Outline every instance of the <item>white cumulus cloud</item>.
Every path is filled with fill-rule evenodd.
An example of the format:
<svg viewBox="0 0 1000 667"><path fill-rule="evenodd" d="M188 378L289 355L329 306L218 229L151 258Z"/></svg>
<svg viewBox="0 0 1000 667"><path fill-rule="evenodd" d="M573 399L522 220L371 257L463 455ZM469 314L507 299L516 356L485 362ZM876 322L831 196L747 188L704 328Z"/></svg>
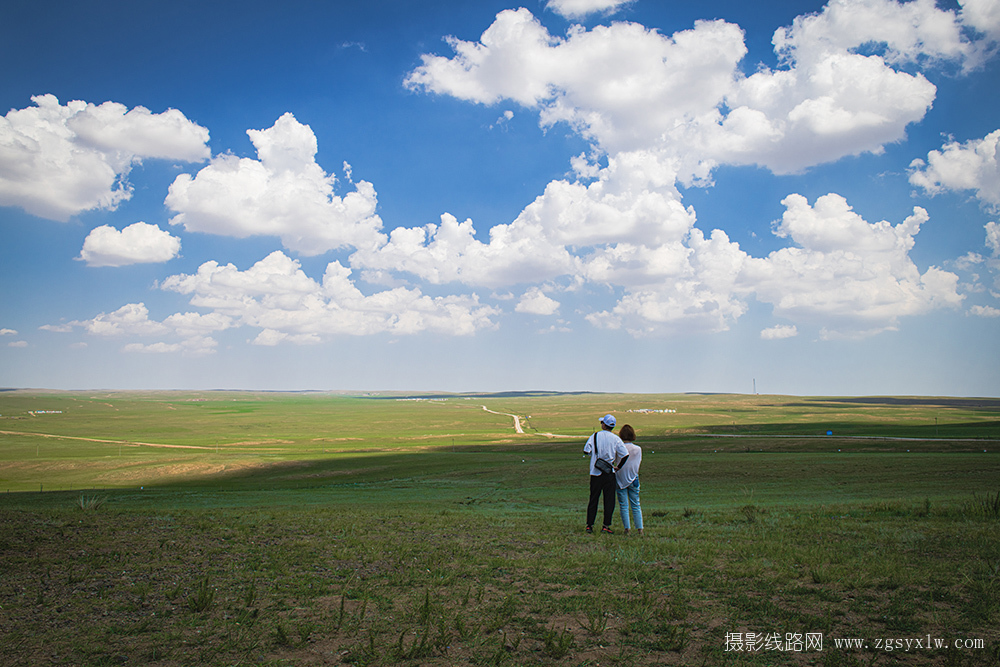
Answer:
<svg viewBox="0 0 1000 667"><path fill-rule="evenodd" d="M797 245L775 251L764 258L749 258L741 278L741 287L754 293L758 300L772 304L776 315L797 321L820 321L826 323L829 335L864 336L896 328L899 317L926 313L937 308L956 308L964 298L957 292L958 276L933 266L921 273L908 255L920 227L929 217L924 209L915 207L912 215L895 226L886 221L869 223L854 211L841 195L831 194L820 197L812 206L802 195L794 194L782 200L787 209L775 230L776 236L789 238Z"/></svg>
<svg viewBox="0 0 1000 667"><path fill-rule="evenodd" d="M604 14L609 14L632 2L632 0L548 0L546 8L568 19L575 20L595 13Z"/></svg>
<svg viewBox="0 0 1000 667"><path fill-rule="evenodd" d="M130 303L110 313L101 313L90 320L74 321L64 325L44 325L41 329L56 332L67 332L78 326L91 335L122 338L160 338L169 337L180 338L174 342L158 341L150 343L133 342L125 344L121 351L151 354L181 353L187 356L201 356L214 353L218 344L208 333L229 328L233 323L228 317L216 313L202 314L189 312L172 315L160 322L150 318L148 309L144 303Z"/></svg>
<svg viewBox="0 0 1000 667"><path fill-rule="evenodd" d="M54 325L46 324L39 327L40 330L52 332L57 333L67 333L73 330L74 324L72 323L63 323L65 324Z"/></svg>
<svg viewBox="0 0 1000 667"><path fill-rule="evenodd" d="M212 312L205 314L193 312L186 312L171 315L164 319L163 324L183 336L191 338L196 338L212 332L225 330L233 326L233 322L231 318L220 313Z"/></svg>
<svg viewBox="0 0 1000 667"><path fill-rule="evenodd" d="M791 26L776 30L773 40L777 52L786 58L801 61L819 61L832 52L843 53L866 45L880 52L883 59L892 64L914 62L924 59L949 60L963 60L971 57L975 46L962 29L961 17L954 12L941 9L934 0L911 0L904 2L893 0L831 0L820 12L798 16Z"/></svg>
<svg viewBox="0 0 1000 667"><path fill-rule="evenodd" d="M396 228L390 234L385 244L379 247L358 250L350 258L352 266L362 269L365 279L374 282L392 282L386 278L397 272L407 272L433 284L460 282L467 285L495 287L526 281L534 282L571 271L573 258L563 246L550 242L539 228L529 225L513 224L497 225L489 230L490 243L484 243L475 238L475 230L471 220L460 222L451 214L443 214L439 225L430 224L417 228Z"/></svg>
<svg viewBox="0 0 1000 667"><path fill-rule="evenodd" d="M995 43L1000 40L1000 2L996 0L960 0L962 21L965 25L974 30L985 35L987 39Z"/></svg>
<svg viewBox="0 0 1000 667"><path fill-rule="evenodd" d="M282 343L287 343L299 345L320 343L322 340L316 333L294 334L290 334L285 332L272 329L264 329L250 342L255 345L272 347Z"/></svg>
<svg viewBox="0 0 1000 667"><path fill-rule="evenodd" d="M926 214L921 208L899 225L866 222L836 194L819 199L814 208L796 194L785 200L789 210L774 233L791 245L764 258L752 258L721 230L698 230L694 210L684 205L677 185L710 185L715 166L759 164L777 173L795 172L849 155L881 152L886 144L903 138L908 124L921 120L935 99L936 88L916 69L944 64L973 67L984 45L964 27L965 15L941 9L928 0L838 0L774 33L779 68L758 68L748 77L741 68L746 51L742 29L724 21L703 21L669 36L633 23L570 29L564 38L552 35L527 9L501 11L477 42L448 38L453 56L426 55L405 80L408 88L489 105L509 100L538 111L542 127L564 122L593 144L590 151L570 160L578 181L555 180L511 222L491 227L488 240L479 239L473 221L442 214L440 224L395 229L368 247L358 247L349 261L368 281L394 285L403 273L434 284L456 283L500 288L527 283L536 295L541 283L609 287L621 294L615 307L587 316L594 326L625 329L636 335L678 331L724 331L746 312L748 298L773 304L776 315L827 325L827 335L855 336L895 328L900 317L958 306L957 276L934 266L920 273L908 255Z"/></svg>
<svg viewBox="0 0 1000 667"><path fill-rule="evenodd" d="M985 243L990 248L992 256L988 259L984 260L986 267L994 274L994 289L993 296L1000 299L1000 265L1000 225L996 222L990 222L985 225L986 236Z"/></svg>
<svg viewBox="0 0 1000 667"><path fill-rule="evenodd" d="M797 327L793 325L778 325L762 330L760 334L761 339L766 340L777 340L795 337L798 335Z"/></svg>
<svg viewBox="0 0 1000 667"><path fill-rule="evenodd" d="M135 343L130 343L123 346L122 351L128 353L153 354L173 354L180 353L186 356L199 357L215 353L218 343L213 338L205 336L195 336L176 343L157 342L149 344Z"/></svg>
<svg viewBox="0 0 1000 667"><path fill-rule="evenodd" d="M927 212L918 207L902 223L869 222L834 192L811 203L796 193L784 198L785 212L773 233L788 245L763 257L752 257L722 229L699 230L694 209L684 204L680 186L709 185L719 165L761 165L776 173L791 173L862 152L878 153L926 115L938 91L919 71L943 63L968 69L979 63L994 22L991 0L967 0L959 12L940 9L930 0L834 0L819 12L801 17L774 34L777 68L744 64L747 49L741 27L724 21L701 21L669 36L628 21L591 28L572 26L564 36L554 36L526 9L503 11L475 42L449 38L452 56L426 55L404 82L408 88L488 105L512 102L537 112L543 128L563 123L592 144L569 162L574 176L553 181L511 221L484 231L445 212L438 223L383 232L374 185L353 180L349 164L342 183L316 162L317 140L311 128L287 112L268 129L247 131L257 157L217 156L196 174L178 176L164 201L185 231L239 237L276 236L287 250L306 256L350 248L349 266L330 261L322 278L312 278L285 252L275 252L245 269L212 261L162 281L160 288L186 295L196 312L178 313L156 322L139 303L74 324L96 334L158 337L169 341L130 343L129 352L210 352L216 345L211 332L247 327L256 345L311 344L333 336L433 332L464 336L492 326L498 311L471 294L431 297L407 281L520 292L515 312L554 316L561 304L545 292L588 289L614 295L614 301L585 317L595 326L644 335L724 331L747 312L750 299L771 305L776 316L794 323L763 329L763 339L790 337L805 323L822 327L822 337L858 337L896 328L900 318L962 305L957 276L934 265L921 272L909 256ZM985 202L998 190L987 151L992 134L981 141L947 145L910 170L914 184L927 190L974 189ZM97 153L137 132L111 106L64 127ZM93 231L80 255L90 263L141 254L111 251L129 229ZM569 17L614 9L620 2L551 1L547 7ZM166 257L171 235L147 224L151 242ZM160 135L151 133L132 148L153 151ZM357 286L355 276L389 289L367 293ZM1000 241L993 222L986 239L996 256ZM127 186L119 182L109 198L128 196ZM506 110L496 123L513 119Z"/></svg>
<svg viewBox="0 0 1000 667"><path fill-rule="evenodd" d="M969 309L969 314L980 317L989 318L995 318L1000 317L1000 309L989 306L974 305Z"/></svg>
<svg viewBox="0 0 1000 667"><path fill-rule="evenodd" d="M350 257L352 266L363 269L367 278L375 280L385 273L406 272L433 283L461 282L465 284L497 287L526 282L539 282L561 276L625 285L641 285L676 274L690 250L683 245L695 221L693 211L682 206L675 184L675 172L650 153L637 152L614 155L590 185L562 180L551 182L537 199L526 207L512 223L497 225L490 229L488 244L476 239L472 220L459 223L452 215L443 214L440 225L393 229L386 244L373 250L360 250ZM631 264L620 261L630 252Z"/></svg>
<svg viewBox="0 0 1000 667"><path fill-rule="evenodd" d="M148 309L144 303L131 303L123 306L117 310L110 313L102 313L89 320L75 321L70 324L82 327L90 334L104 336L143 336L162 335L170 330L163 324L150 319Z"/></svg>
<svg viewBox="0 0 1000 667"><path fill-rule="evenodd" d="M181 246L180 239L154 225L138 222L124 228L120 231L109 225L103 225L92 230L85 239L79 259L84 260L89 266L100 267L117 267L140 263L156 263L169 261L178 255Z"/></svg>
<svg viewBox="0 0 1000 667"><path fill-rule="evenodd" d="M134 164L146 158L196 162L209 158L208 131L185 117L181 112L172 109L156 114L140 106L130 109L111 101L98 105L74 100L63 106L54 95L33 96L34 107L12 110L0 120L0 205L17 206L40 217L64 222L79 212L96 209L112 209L132 195L126 178Z"/></svg>
<svg viewBox="0 0 1000 667"><path fill-rule="evenodd" d="M926 161L918 158L911 163L910 183L933 195L948 191L973 190L984 206L994 212L1000 212L1000 130L996 130L983 138L960 143L951 141L941 149L929 152Z"/></svg>
<svg viewBox="0 0 1000 667"><path fill-rule="evenodd" d="M291 113L285 113L270 129L248 130L248 134L257 151L258 160L225 154L216 157L194 176L182 173L171 185L164 203L177 214L169 221L189 231L244 238L252 236L277 236L287 249L310 256L345 247L368 248L380 240L381 219L375 214L377 195L371 183L360 181L353 185L354 190L341 197L335 193L336 178L326 173L316 162L317 142L311 127L297 121Z"/></svg>
<svg viewBox="0 0 1000 667"><path fill-rule="evenodd" d="M540 110L543 127L565 122L610 153L645 148L658 144L664 132L717 107L732 89L736 65L747 51L739 27L722 21L699 22L694 29L668 37L634 23L618 23L589 30L575 29L565 39L551 35L527 9L501 11L477 43L449 38L455 57L423 55L423 63L406 78L407 87L490 105L506 98Z"/></svg>
<svg viewBox="0 0 1000 667"><path fill-rule="evenodd" d="M208 309L225 323L262 329L255 342L264 345L272 345L282 341L297 343L317 342L324 337L334 335L366 335L378 333L411 334L428 331L453 335L469 335L480 329L494 327L490 318L497 313L496 309L480 304L477 295L427 296L416 289L398 288L365 295L352 283L350 270L337 262L329 263L322 281L316 281L305 274L298 262L277 250L244 271L230 264L224 266L214 261L204 263L195 274L174 275L162 282L162 289L189 295L192 306Z"/></svg>
<svg viewBox="0 0 1000 667"><path fill-rule="evenodd" d="M182 349L179 344L169 344L162 342L157 343L149 344L133 343L127 344L121 349L125 352L133 353L156 354L164 354L178 352Z"/></svg>
<svg viewBox="0 0 1000 667"><path fill-rule="evenodd" d="M740 27L720 20L696 22L694 27L668 36L634 23L620 22L587 30L577 26L564 37L552 36L527 9L502 11L477 42L448 38L453 57L426 54L406 79L407 87L483 104L494 104L507 99L538 110L543 127L564 121L609 156L623 151L646 150L678 162L679 177L686 183L705 182L718 164L759 164L779 173L795 172L849 155L882 151L885 144L904 138L906 125L921 120L935 98L936 88L923 75L903 69L913 63L973 63L979 56L981 44L970 40L957 13L937 8L931 0L838 0L774 33L775 49L783 62L779 69L759 68L747 77L740 67L747 50ZM877 45L876 53L861 52Z"/></svg>
<svg viewBox="0 0 1000 667"><path fill-rule="evenodd" d="M746 312L747 304L738 290L737 282L748 257L722 230L714 230L707 239L699 229L691 228L682 245L667 249L659 254L668 258L664 264L672 274L668 278L662 268L654 269L662 277L627 290L616 306L610 310L591 314L586 317L595 326L613 329L623 328L634 336L690 332L714 333L727 330L731 324Z"/></svg>
<svg viewBox="0 0 1000 667"><path fill-rule="evenodd" d="M995 257L1000 257L1000 225L996 222L990 222L985 225L986 235L986 245L991 249L992 253Z"/></svg>
<svg viewBox="0 0 1000 667"><path fill-rule="evenodd" d="M549 297L538 287L532 287L527 290L521 298L515 308L516 312L547 316L555 314L559 310L560 303Z"/></svg>

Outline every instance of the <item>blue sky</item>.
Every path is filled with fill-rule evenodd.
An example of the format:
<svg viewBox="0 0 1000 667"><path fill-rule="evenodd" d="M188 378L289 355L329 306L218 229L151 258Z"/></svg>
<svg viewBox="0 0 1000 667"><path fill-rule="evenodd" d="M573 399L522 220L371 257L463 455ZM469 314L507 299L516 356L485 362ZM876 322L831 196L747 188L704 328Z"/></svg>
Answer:
<svg viewBox="0 0 1000 667"><path fill-rule="evenodd" d="M285 389L485 391L527 389L645 392L714 391L830 395L1000 395L1000 56L1000 0L679 3L605 0L504 2L57 3L60 7L16 0L0 26L3 77L0 131L0 386L62 389Z"/></svg>

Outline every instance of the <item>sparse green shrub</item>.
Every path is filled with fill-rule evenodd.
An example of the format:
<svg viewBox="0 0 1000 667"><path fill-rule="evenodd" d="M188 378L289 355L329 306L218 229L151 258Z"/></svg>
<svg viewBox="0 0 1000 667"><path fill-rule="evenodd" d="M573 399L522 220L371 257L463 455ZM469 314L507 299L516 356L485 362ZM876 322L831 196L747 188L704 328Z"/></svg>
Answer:
<svg viewBox="0 0 1000 667"><path fill-rule="evenodd" d="M669 597L665 606L660 609L659 616L664 619L672 621L681 621L686 619L689 615L691 611L691 605L687 595L684 591L677 588Z"/></svg>
<svg viewBox="0 0 1000 667"><path fill-rule="evenodd" d="M991 625L1000 615L1000 561L989 559L979 560L973 572L966 573L963 578L963 587L967 596L966 615L975 621Z"/></svg>
<svg viewBox="0 0 1000 667"><path fill-rule="evenodd" d="M809 568L810 578L814 584L824 584L830 582L830 578L827 566L813 566Z"/></svg>
<svg viewBox="0 0 1000 667"><path fill-rule="evenodd" d="M467 626L462 614L456 614L454 625L455 630L459 638L463 640L467 640L476 634L477 630L477 626Z"/></svg>
<svg viewBox="0 0 1000 667"><path fill-rule="evenodd" d="M429 631L417 631L413 639L407 647L406 636L411 630L405 630L400 633L394 653L395 660L416 660L429 657L433 654L433 644L431 641Z"/></svg>
<svg viewBox="0 0 1000 667"><path fill-rule="evenodd" d="M982 496L975 494L970 504L970 509L969 513L975 516L991 519L996 519L1000 518L1000 491L993 494L986 493Z"/></svg>
<svg viewBox="0 0 1000 667"><path fill-rule="evenodd" d="M494 647L484 646L482 651L476 653L472 658L473 664L497 667L512 662L513 655L519 647L521 639L519 636L509 644L506 632L502 632L497 643Z"/></svg>
<svg viewBox="0 0 1000 667"><path fill-rule="evenodd" d="M259 614L259 609L244 609L237 612L235 616L235 620L238 625L249 628L254 626Z"/></svg>
<svg viewBox="0 0 1000 667"><path fill-rule="evenodd" d="M307 643L312 635L316 627L315 623L307 622L309 623L304 623L297 626L297 630L299 637L299 644L303 645Z"/></svg>
<svg viewBox="0 0 1000 667"><path fill-rule="evenodd" d="M287 631L282 623L280 621L276 624L275 631L275 643L279 646L290 646L292 643Z"/></svg>
<svg viewBox="0 0 1000 667"><path fill-rule="evenodd" d="M334 630L334 633L338 633L343 625L344 620L346 611L345 607L346 601L346 596L342 594L340 598L340 604L333 630Z"/></svg>
<svg viewBox="0 0 1000 667"><path fill-rule="evenodd" d="M484 629L488 633L495 632L500 629L510 621L514 616L516 612L516 599L512 596L505 596L501 603L489 612Z"/></svg>
<svg viewBox="0 0 1000 667"><path fill-rule="evenodd" d="M547 628L543 635L543 640L544 646L543 651L546 656L557 660L567 656L575 645L575 638L567 628L557 632L554 628Z"/></svg>
<svg viewBox="0 0 1000 667"><path fill-rule="evenodd" d="M257 599L256 578L254 578L244 590L243 597L243 603L245 608L249 608L253 607Z"/></svg>
<svg viewBox="0 0 1000 667"><path fill-rule="evenodd" d="M148 582L139 582L132 586L133 593L138 597L140 603L145 603L150 589L150 586Z"/></svg>
<svg viewBox="0 0 1000 667"><path fill-rule="evenodd" d="M82 510L87 511L95 511L101 508L106 501L105 497L95 495L91 496L87 496L86 494L81 494L77 502L77 506Z"/></svg>
<svg viewBox="0 0 1000 667"><path fill-rule="evenodd" d="M756 523L761 512L760 508L753 504L748 504L740 508L740 511L746 522L751 524Z"/></svg>
<svg viewBox="0 0 1000 667"><path fill-rule="evenodd" d="M378 643L378 635L374 629L369 629L367 642L358 644L351 648L344 657L344 662L363 667L376 661L383 655L383 650Z"/></svg>
<svg viewBox="0 0 1000 667"><path fill-rule="evenodd" d="M176 582L175 586L171 589L165 592L166 598L171 601L175 600L180 596L182 588L182 584L180 582Z"/></svg>
<svg viewBox="0 0 1000 667"><path fill-rule="evenodd" d="M931 513L931 502L929 498L925 498L922 508L918 509L916 512L916 516L921 517L929 517Z"/></svg>
<svg viewBox="0 0 1000 667"><path fill-rule="evenodd" d="M606 603L603 597L598 596L588 605L584 612L584 617L579 620L581 627L590 635L596 637L602 635L607 628L610 615L606 607Z"/></svg>
<svg viewBox="0 0 1000 667"><path fill-rule="evenodd" d="M207 576L199 582L194 591L188 598L187 605L192 612L199 613L206 611L214 604L215 590L211 586Z"/></svg>
<svg viewBox="0 0 1000 667"><path fill-rule="evenodd" d="M368 598L364 598L356 614L352 615L350 614L345 615L344 621L351 621L343 625L345 632L349 635L354 636L360 631L363 622L366 616L368 603ZM344 603L342 598L342 609Z"/></svg>
<svg viewBox="0 0 1000 667"><path fill-rule="evenodd" d="M451 644L453 637L453 633L449 630L447 619L442 616L437 625L437 629L433 641L433 646L436 652L442 654L446 653Z"/></svg>
<svg viewBox="0 0 1000 667"><path fill-rule="evenodd" d="M432 605L429 593L429 589L425 589L424 599L417 612L417 618L420 625L428 625L432 611Z"/></svg>

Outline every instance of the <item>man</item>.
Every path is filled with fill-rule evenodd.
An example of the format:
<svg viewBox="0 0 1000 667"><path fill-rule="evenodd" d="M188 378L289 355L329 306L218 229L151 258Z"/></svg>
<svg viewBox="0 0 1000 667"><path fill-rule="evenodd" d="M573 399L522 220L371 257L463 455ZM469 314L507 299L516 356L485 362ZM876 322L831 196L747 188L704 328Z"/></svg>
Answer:
<svg viewBox="0 0 1000 667"><path fill-rule="evenodd" d="M601 431L594 433L588 440L584 448L585 453L591 454L590 473L590 495L587 512L586 533L593 533L593 527L597 512L599 499L603 495L604 510L603 533L612 533L611 524L613 514L616 484L615 469L610 463L621 457L617 466L622 467L630 455L623 442L613 431L616 421L610 413L600 419ZM602 471L599 459L607 462L606 471Z"/></svg>

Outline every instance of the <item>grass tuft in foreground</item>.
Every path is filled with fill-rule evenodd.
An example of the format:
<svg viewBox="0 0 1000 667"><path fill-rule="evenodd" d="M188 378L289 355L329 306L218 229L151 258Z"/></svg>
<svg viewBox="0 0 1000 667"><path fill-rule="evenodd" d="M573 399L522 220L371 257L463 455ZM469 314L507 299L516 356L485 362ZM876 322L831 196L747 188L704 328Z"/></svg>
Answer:
<svg viewBox="0 0 1000 667"><path fill-rule="evenodd" d="M81 510L88 511L95 511L100 509L104 504L106 500L106 497L98 496L94 495L90 496L82 493L77 501L77 505Z"/></svg>

